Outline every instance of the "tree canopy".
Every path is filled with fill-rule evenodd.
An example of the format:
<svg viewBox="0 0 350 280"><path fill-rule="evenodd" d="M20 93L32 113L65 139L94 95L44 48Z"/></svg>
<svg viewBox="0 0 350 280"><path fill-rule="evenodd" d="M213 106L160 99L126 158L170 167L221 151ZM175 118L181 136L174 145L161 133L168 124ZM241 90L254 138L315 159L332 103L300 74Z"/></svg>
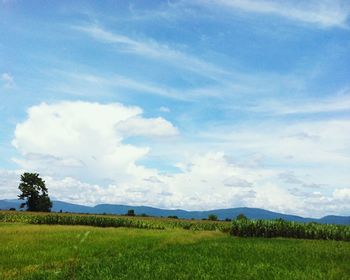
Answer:
<svg viewBox="0 0 350 280"><path fill-rule="evenodd" d="M18 188L22 193L18 196L20 200L25 200L27 201L21 204L21 208L27 207L27 211L33 211L50 212L52 207L52 203L48 195L48 190L43 179L39 177L39 174L35 173L25 173L21 175L21 181Z"/></svg>

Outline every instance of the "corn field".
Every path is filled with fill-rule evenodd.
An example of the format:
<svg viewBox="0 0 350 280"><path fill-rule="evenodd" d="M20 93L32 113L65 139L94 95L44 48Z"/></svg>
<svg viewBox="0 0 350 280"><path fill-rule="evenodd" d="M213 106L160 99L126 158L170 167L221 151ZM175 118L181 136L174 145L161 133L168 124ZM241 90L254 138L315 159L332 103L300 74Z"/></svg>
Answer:
<svg viewBox="0 0 350 280"><path fill-rule="evenodd" d="M229 222L217 222L189 220L177 220L165 218L145 217L132 217L112 215L69 214L63 213L64 214L46 213L22 212L10 212L4 211L0 213L0 222L21 223L36 224L69 225L82 225L100 227L128 227L146 229L158 229L158 230L179 228L196 231L217 231L229 232L231 225Z"/></svg>
<svg viewBox="0 0 350 280"><path fill-rule="evenodd" d="M265 237L269 238L274 237L302 238L303 239L314 239L335 240L350 241L350 226L325 224L311 223L304 223L290 222L282 220L234 220L230 231L231 235L243 237Z"/></svg>
<svg viewBox="0 0 350 280"><path fill-rule="evenodd" d="M215 221L187 220L150 217L133 217L113 215L72 214L62 213L63 214L53 213L17 212L2 211L0 214L0 222L38 224L65 225L82 225L98 227L124 227L146 229L155 229L159 230L180 228L183 229L197 231L215 231L230 232L230 235L244 237L286 237L293 238L314 239L337 240L350 241L350 226L310 223L304 223L290 222L282 220L235 220L231 222Z"/></svg>

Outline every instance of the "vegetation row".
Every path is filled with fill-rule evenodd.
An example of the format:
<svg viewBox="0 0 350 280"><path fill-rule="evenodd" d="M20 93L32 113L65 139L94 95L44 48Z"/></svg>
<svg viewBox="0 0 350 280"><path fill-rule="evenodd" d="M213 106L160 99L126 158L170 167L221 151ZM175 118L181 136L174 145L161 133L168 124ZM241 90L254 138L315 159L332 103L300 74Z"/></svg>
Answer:
<svg viewBox="0 0 350 280"><path fill-rule="evenodd" d="M231 235L245 237L269 237L267 238L276 237L298 238L307 239L316 239L335 240L350 241L350 226L325 224L311 223L305 223L291 222L280 219L281 220L255 220L239 219L232 222L232 226L230 231Z"/></svg>
<svg viewBox="0 0 350 280"><path fill-rule="evenodd" d="M191 220L184 220L167 218L143 217L113 216L73 214L38 213L28 212L15 212L5 211L0 213L0 222L7 222L37 224L76 225L83 225L101 227L128 227L146 229L156 229L160 230L178 228L197 231L215 231L230 232L231 235L242 237L264 237L268 238L275 237L280 237L310 239L341 240L344 241L350 241L350 226L310 223L304 223L290 222L283 220L249 220L245 218L237 219L230 222Z"/></svg>
<svg viewBox="0 0 350 280"><path fill-rule="evenodd" d="M205 230L209 231L218 230L226 232L229 232L230 228L230 222L193 221L180 220L168 218L168 219L145 217L110 216L96 215L63 214L45 213L23 212L12 212L4 211L0 213L0 222L7 222L37 224L75 225L84 225L100 227L128 227L148 229L153 229L180 228L190 230Z"/></svg>

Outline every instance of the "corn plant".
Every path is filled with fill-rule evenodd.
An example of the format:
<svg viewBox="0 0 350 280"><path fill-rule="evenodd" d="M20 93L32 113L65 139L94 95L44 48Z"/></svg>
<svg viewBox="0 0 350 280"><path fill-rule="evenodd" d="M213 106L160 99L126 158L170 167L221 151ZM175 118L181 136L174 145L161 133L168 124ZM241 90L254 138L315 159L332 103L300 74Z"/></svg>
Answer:
<svg viewBox="0 0 350 280"><path fill-rule="evenodd" d="M278 220L234 220L232 223L230 233L235 236L248 237L288 237L292 238L315 239L337 240L350 241L350 226L325 224L311 223L302 223L285 221L280 219Z"/></svg>

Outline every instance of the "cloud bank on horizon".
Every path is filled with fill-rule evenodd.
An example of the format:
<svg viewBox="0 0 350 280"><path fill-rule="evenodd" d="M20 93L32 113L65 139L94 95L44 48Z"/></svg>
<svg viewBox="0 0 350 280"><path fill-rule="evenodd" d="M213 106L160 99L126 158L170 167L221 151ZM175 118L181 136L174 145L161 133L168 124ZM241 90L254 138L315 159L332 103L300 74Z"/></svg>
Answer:
<svg viewBox="0 0 350 280"><path fill-rule="evenodd" d="M37 2L5 1L0 2L0 187L0 199L16 197L19 175L24 171L38 172L45 178L52 198L82 204L115 203L195 210L247 206L300 215L316 217L328 214L350 215L350 1L209 0L175 1L107 1L103 3L81 1Z"/></svg>

